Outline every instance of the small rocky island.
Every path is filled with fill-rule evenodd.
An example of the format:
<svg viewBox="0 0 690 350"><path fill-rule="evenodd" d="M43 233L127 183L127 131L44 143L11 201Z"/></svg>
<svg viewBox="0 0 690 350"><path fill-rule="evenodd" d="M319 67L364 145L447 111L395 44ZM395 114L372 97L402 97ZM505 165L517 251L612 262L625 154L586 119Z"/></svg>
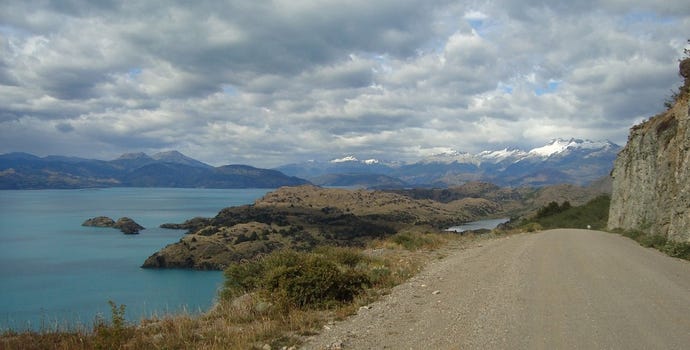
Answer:
<svg viewBox="0 0 690 350"><path fill-rule="evenodd" d="M103 216L99 216L87 220L82 223L82 226L97 227L107 227L119 229L122 233L127 234L139 234L141 230L146 229L137 223L132 219L128 217L123 217L115 221L109 217Z"/></svg>

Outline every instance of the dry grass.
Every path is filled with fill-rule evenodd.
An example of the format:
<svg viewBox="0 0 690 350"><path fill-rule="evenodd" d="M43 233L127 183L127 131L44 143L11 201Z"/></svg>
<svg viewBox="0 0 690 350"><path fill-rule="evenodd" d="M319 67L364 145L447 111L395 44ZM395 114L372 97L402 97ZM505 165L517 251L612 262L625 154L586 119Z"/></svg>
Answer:
<svg viewBox="0 0 690 350"><path fill-rule="evenodd" d="M427 261L439 256L429 253L438 252L450 244L475 239L471 237L448 233L405 232L387 239L373 242L365 249L328 247L317 249L315 254L327 255L343 264L356 264L355 268L366 271L372 282L371 287L359 294L350 302L331 306L327 309L299 308L283 310L273 307L259 296L247 294L231 299L222 300L205 314L197 316L183 314L143 320L137 325L118 322L118 309L114 307L112 318L108 324L102 323L95 325L93 330L40 332L6 332L0 335L0 349L205 349L260 349L267 344L273 349L289 348L299 345L305 337L316 334L329 322L343 319L357 312L359 307L370 303L389 292L391 288L403 282L417 273Z"/></svg>

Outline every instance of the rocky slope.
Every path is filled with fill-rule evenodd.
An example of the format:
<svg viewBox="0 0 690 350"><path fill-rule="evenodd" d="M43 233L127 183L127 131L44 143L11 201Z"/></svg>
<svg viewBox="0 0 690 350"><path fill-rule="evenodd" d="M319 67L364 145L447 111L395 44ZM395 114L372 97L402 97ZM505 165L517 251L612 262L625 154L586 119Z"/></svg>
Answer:
<svg viewBox="0 0 690 350"><path fill-rule="evenodd" d="M430 200L415 200L407 196L377 191L359 190L327 189L311 186L285 187L268 194L251 205L225 208L214 218L195 218L181 224L165 224L163 228L186 229L190 231L179 242L169 245L151 256L144 262L143 267L154 268L222 269L231 262L249 258L281 248L290 248L298 250L308 250L319 245L362 245L369 240L407 230L417 230L426 232L440 230L475 218L473 211L482 208L479 212L486 215L495 212L500 207L487 201L473 200L446 204Z"/></svg>
<svg viewBox="0 0 690 350"><path fill-rule="evenodd" d="M470 183L458 188L446 190L411 190L398 193L364 190L326 189L313 186L285 187L269 193L251 205L225 208L213 218L194 218L180 224L163 224L164 228L189 230L179 242L171 244L150 256L142 266L148 268L222 269L232 262L250 258L281 248L308 250L321 245L355 246L364 244L370 240L401 232L434 232L465 222L490 216L520 214L545 204L549 200L567 200L577 204L580 198L591 198L596 195L585 189L570 185L537 189L506 189L484 183Z"/></svg>
<svg viewBox="0 0 690 350"><path fill-rule="evenodd" d="M638 230L651 234L659 234L675 241L690 241L690 128L689 124L690 74L688 70L690 59L685 59L681 64L681 73L685 78L685 84L672 107L667 111L631 129L627 144L619 154L615 162L612 174L614 178L612 199L608 227L628 230Z"/></svg>

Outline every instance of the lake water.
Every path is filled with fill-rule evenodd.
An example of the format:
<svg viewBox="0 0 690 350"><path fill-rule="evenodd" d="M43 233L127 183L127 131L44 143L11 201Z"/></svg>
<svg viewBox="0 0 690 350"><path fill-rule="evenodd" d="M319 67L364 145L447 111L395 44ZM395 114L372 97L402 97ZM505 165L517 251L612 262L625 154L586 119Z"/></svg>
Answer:
<svg viewBox="0 0 690 350"><path fill-rule="evenodd" d="M270 190L264 189L171 189L149 188L111 188L107 189L0 191L0 330L73 328L82 325L90 328L97 314L110 319L109 300L126 305L126 317L130 320L139 320L143 317L188 311L192 313L208 309L212 305L223 280L222 271L162 270L141 269L140 266L148 256L168 244L176 242L184 235L184 231L159 229L161 223L180 222L196 216L211 217L224 207L251 203ZM119 230L108 228L81 227L81 223L86 219L102 215L116 219L125 215L147 228L138 235L124 235Z"/></svg>
<svg viewBox="0 0 690 350"><path fill-rule="evenodd" d="M475 221L466 223L461 225L451 227L447 230L450 231L461 232L482 229L494 229L499 225L508 221L509 221L509 218L499 218L497 219L491 219Z"/></svg>

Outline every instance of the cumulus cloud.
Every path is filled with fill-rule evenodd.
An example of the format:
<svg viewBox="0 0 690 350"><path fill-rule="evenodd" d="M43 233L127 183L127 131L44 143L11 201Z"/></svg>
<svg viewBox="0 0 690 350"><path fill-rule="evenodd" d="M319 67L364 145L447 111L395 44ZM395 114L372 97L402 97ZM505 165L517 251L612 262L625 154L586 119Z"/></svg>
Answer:
<svg viewBox="0 0 690 350"><path fill-rule="evenodd" d="M8 2L0 4L0 152L23 151L44 155L58 153L111 159L124 152L175 149L212 164L245 163L267 167L309 159L325 159L351 153L363 157L412 160L448 147L471 152L497 147L533 147L556 137L578 137L625 142L629 126L662 110L663 101L680 82L676 71L690 28L690 9L684 1L649 2L645 1L486 1L466 5L447 0L253 1L141 2L68 0Z"/></svg>

